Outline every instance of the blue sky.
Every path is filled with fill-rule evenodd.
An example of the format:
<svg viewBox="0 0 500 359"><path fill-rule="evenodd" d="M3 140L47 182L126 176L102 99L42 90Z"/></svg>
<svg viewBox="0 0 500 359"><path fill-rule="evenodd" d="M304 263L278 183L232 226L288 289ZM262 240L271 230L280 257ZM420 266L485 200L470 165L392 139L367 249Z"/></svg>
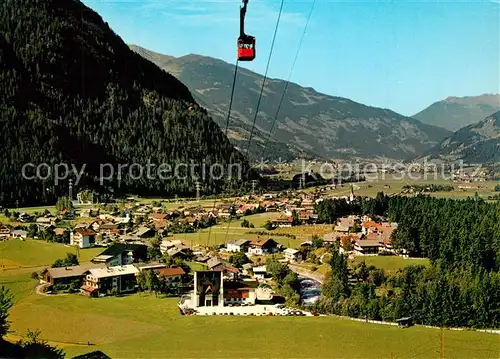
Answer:
<svg viewBox="0 0 500 359"><path fill-rule="evenodd" d="M392 109L405 115L412 115L434 102L450 96L466 96L500 92L499 56L500 38L500 0L452 1L343 1L317 0L296 67L292 75L292 81L331 95L345 97L368 105ZM235 62L236 42L239 32L239 0L82 0L85 4L98 12L125 41L162 53L178 56L194 53L219 58L231 63ZM287 79L313 0L285 0L284 8L268 76ZM241 64L246 68L264 74L279 6L281 0L249 0L246 31L257 38L257 58L251 63Z"/></svg>

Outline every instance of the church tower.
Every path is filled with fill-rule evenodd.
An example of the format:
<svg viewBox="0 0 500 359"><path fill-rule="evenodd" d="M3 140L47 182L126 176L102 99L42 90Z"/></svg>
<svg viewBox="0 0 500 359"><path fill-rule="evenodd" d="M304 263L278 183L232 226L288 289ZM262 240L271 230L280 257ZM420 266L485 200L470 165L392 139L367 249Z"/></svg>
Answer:
<svg viewBox="0 0 500 359"><path fill-rule="evenodd" d="M355 197L354 192L354 187L351 183L351 192L349 197L349 201L350 203L353 202Z"/></svg>

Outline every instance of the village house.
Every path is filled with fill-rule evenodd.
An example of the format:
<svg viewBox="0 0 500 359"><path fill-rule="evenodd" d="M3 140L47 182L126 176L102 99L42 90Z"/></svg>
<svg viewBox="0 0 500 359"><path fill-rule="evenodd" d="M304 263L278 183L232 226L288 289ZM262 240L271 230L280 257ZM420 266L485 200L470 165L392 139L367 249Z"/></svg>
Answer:
<svg viewBox="0 0 500 359"><path fill-rule="evenodd" d="M313 210L314 208L315 201L311 198L306 197L306 198L302 200L301 205L301 207L305 209L306 210Z"/></svg>
<svg viewBox="0 0 500 359"><path fill-rule="evenodd" d="M19 221L24 223L31 222L33 221L34 217L31 215L27 213L24 212L20 214L18 218Z"/></svg>
<svg viewBox="0 0 500 359"><path fill-rule="evenodd" d="M91 229L97 232L92 226L92 224L95 222L80 222L82 223L77 223L74 228L75 229Z"/></svg>
<svg viewBox="0 0 500 359"><path fill-rule="evenodd" d="M154 213L150 215L150 219L154 222L158 222L165 221L169 218L168 214L162 213Z"/></svg>
<svg viewBox="0 0 500 359"><path fill-rule="evenodd" d="M339 219L336 224L334 228L334 230L338 232L345 233L352 232L355 226L356 216L347 216L349 217L344 217Z"/></svg>
<svg viewBox="0 0 500 359"><path fill-rule="evenodd" d="M277 194L273 193L266 193L261 196L261 200L267 200L272 199L277 197Z"/></svg>
<svg viewBox="0 0 500 359"><path fill-rule="evenodd" d="M232 252L241 252L245 253L247 252L250 245L250 240L240 239L238 240L230 240L226 245L226 247L227 251Z"/></svg>
<svg viewBox="0 0 500 359"><path fill-rule="evenodd" d="M174 247L167 250L166 254L170 257L174 259L178 258L183 259L183 260L188 258L189 254L186 252L189 252L185 249L181 249L176 247Z"/></svg>
<svg viewBox="0 0 500 359"><path fill-rule="evenodd" d="M188 224L194 227L197 227L199 222L199 221L198 217L194 216L187 216L189 217L180 218L178 221L178 223L183 224Z"/></svg>
<svg viewBox="0 0 500 359"><path fill-rule="evenodd" d="M189 247L185 246L183 242L180 240L162 240L161 244L160 245L160 251L164 254L169 250L173 248L176 248L185 252L187 253L185 254L190 254L191 251Z"/></svg>
<svg viewBox="0 0 500 359"><path fill-rule="evenodd" d="M55 228L53 231L53 233L57 236L63 236L65 233L67 229L65 228Z"/></svg>
<svg viewBox="0 0 500 359"><path fill-rule="evenodd" d="M88 217L86 218L90 217L90 215L91 209L84 209L80 210L80 217Z"/></svg>
<svg viewBox="0 0 500 359"><path fill-rule="evenodd" d="M247 264L243 264L242 269L242 274L246 276L249 276L251 272L253 265L252 263L245 263Z"/></svg>
<svg viewBox="0 0 500 359"><path fill-rule="evenodd" d="M252 254L259 255L276 253L278 250L278 243L272 239L270 238L263 238L259 237L251 242L249 248L248 252Z"/></svg>
<svg viewBox="0 0 500 359"><path fill-rule="evenodd" d="M203 207L199 206L197 207L191 207L183 210L182 212L184 216L193 216L203 214L205 213L205 209Z"/></svg>
<svg viewBox="0 0 500 359"><path fill-rule="evenodd" d="M26 239L28 234L29 233L25 230L21 229L16 229L11 232L11 237L15 238Z"/></svg>
<svg viewBox="0 0 500 359"><path fill-rule="evenodd" d="M116 217L114 218L114 222L119 225L122 224L126 224L130 223L132 219L131 218L129 215L129 213L126 213L125 217Z"/></svg>
<svg viewBox="0 0 500 359"><path fill-rule="evenodd" d="M323 242L326 244L331 244L336 243L338 238L343 235L344 235L344 233L338 232L329 232L323 236Z"/></svg>
<svg viewBox="0 0 500 359"><path fill-rule="evenodd" d="M300 246L302 248L308 248L312 247L312 241L305 241L301 243Z"/></svg>
<svg viewBox="0 0 500 359"><path fill-rule="evenodd" d="M283 228L292 227L293 223L293 218L290 216L286 217L282 217L275 219L271 220L271 225L272 223L273 228L279 228L277 227Z"/></svg>
<svg viewBox="0 0 500 359"><path fill-rule="evenodd" d="M115 216L113 214L105 213L103 214L99 214L98 219L104 222L115 221Z"/></svg>
<svg viewBox="0 0 500 359"><path fill-rule="evenodd" d="M37 218L35 222L41 224L45 224L54 225L58 222L60 221L59 218L52 216L48 216L50 217L41 217Z"/></svg>
<svg viewBox="0 0 500 359"><path fill-rule="evenodd" d="M135 290L137 284L136 277L139 271L134 265L125 265L123 266L117 266L102 268L97 268L89 269L84 280L84 285L81 286L81 292L91 296L99 296L131 292Z"/></svg>
<svg viewBox="0 0 500 359"><path fill-rule="evenodd" d="M229 281L224 284L224 306L230 306L253 305L256 303L257 295L256 288L259 283L252 281L239 282Z"/></svg>
<svg viewBox="0 0 500 359"><path fill-rule="evenodd" d="M382 246L379 238L375 238L376 236L375 234L375 237L368 236L367 239L363 239L355 241L354 244L354 253L361 256L368 255L378 255L379 252Z"/></svg>
<svg viewBox="0 0 500 359"><path fill-rule="evenodd" d="M89 269L94 268L102 268L106 266L103 264L99 264L89 263L89 264L73 266L54 268L47 268L42 275L40 282L43 283L48 283L52 285L68 285L74 281L82 281Z"/></svg>
<svg viewBox="0 0 500 359"><path fill-rule="evenodd" d="M54 231L56 227L55 226L51 224L38 223L36 224L38 232L40 233L44 231L52 232ZM36 236L35 238L37 238Z"/></svg>
<svg viewBox="0 0 500 359"><path fill-rule="evenodd" d="M109 247L97 256L92 259L92 263L103 263L109 266L116 266L132 264L132 263L140 261L147 261L147 246L143 244L115 243Z"/></svg>
<svg viewBox="0 0 500 359"><path fill-rule="evenodd" d="M207 262L207 266L209 270L211 270L217 266L221 264L223 264L222 260L216 257L212 257L214 258L210 258Z"/></svg>
<svg viewBox="0 0 500 359"><path fill-rule="evenodd" d="M257 266L252 268L253 276L255 279L260 280L264 280L267 276L267 270L265 265L263 266Z"/></svg>
<svg viewBox="0 0 500 359"><path fill-rule="evenodd" d="M104 234L110 235L111 234L119 234L118 225L114 223L110 222L106 222L108 223L103 223L99 225L99 233Z"/></svg>
<svg viewBox="0 0 500 359"><path fill-rule="evenodd" d="M0 226L0 240L8 240L11 235L11 230L10 228L6 226L2 226L1 228Z"/></svg>
<svg viewBox="0 0 500 359"><path fill-rule="evenodd" d="M78 246L80 248L88 248L94 245L95 243L96 232L90 229L83 229L79 228L77 229L76 229L70 233L70 245L74 246Z"/></svg>
<svg viewBox="0 0 500 359"><path fill-rule="evenodd" d="M253 204L255 203L250 204L244 203L236 210L236 214L241 215L245 214L247 210L253 211L260 207L258 203Z"/></svg>
<svg viewBox="0 0 500 359"><path fill-rule="evenodd" d="M83 217L95 217L99 216L99 209L91 208L85 208L80 210L80 216Z"/></svg>
<svg viewBox="0 0 500 359"><path fill-rule="evenodd" d="M298 214L299 223L302 224L312 224L317 218L317 216L315 216L312 210L303 210L305 211L300 211Z"/></svg>
<svg viewBox="0 0 500 359"><path fill-rule="evenodd" d="M372 233L388 232L392 232L396 227L397 229L397 224L390 224L388 223L380 224L373 221L364 221L362 225L362 232L364 235L368 235Z"/></svg>
<svg viewBox="0 0 500 359"><path fill-rule="evenodd" d="M233 211L235 214L235 207L233 204L227 203L222 203L224 204L220 204L217 208L218 211L217 214L218 217L228 218L232 215Z"/></svg>
<svg viewBox="0 0 500 359"><path fill-rule="evenodd" d="M170 267L172 268L168 268L158 269L154 271L158 274L158 277L162 279L167 283L169 287L177 288L182 283L182 279L185 274L186 274L184 270L182 268L178 267Z"/></svg>
<svg viewBox="0 0 500 359"><path fill-rule="evenodd" d="M235 281L238 280L239 276L241 273L239 269L233 266L228 264L221 263L209 269L217 271L222 271L224 279L229 280Z"/></svg>
<svg viewBox="0 0 500 359"><path fill-rule="evenodd" d="M283 251L286 260L290 262L297 262L302 260L302 253L298 250L290 248L288 248Z"/></svg>
<svg viewBox="0 0 500 359"><path fill-rule="evenodd" d="M262 208L264 208L266 212L272 212L277 211L278 207L278 205L276 201L264 201L259 204Z"/></svg>
<svg viewBox="0 0 500 359"><path fill-rule="evenodd" d="M220 307L227 306L254 305L257 297L256 293L258 283L251 281L224 281L223 272L218 270L213 271L196 271L194 275L194 289L192 293L190 303L192 308L207 307Z"/></svg>
<svg viewBox="0 0 500 359"><path fill-rule="evenodd" d="M147 264L137 264L135 265L139 270L141 272L149 270L155 270L167 268L166 264L158 263L151 263Z"/></svg>
<svg viewBox="0 0 500 359"><path fill-rule="evenodd" d="M361 239L362 235L358 234L343 234L338 237L339 247L339 251L342 253L346 253L350 252L355 249L354 248L354 243L359 240Z"/></svg>
<svg viewBox="0 0 500 359"><path fill-rule="evenodd" d="M154 229L143 226L140 226L134 233L134 235L140 238L152 238L155 234L155 233Z"/></svg>

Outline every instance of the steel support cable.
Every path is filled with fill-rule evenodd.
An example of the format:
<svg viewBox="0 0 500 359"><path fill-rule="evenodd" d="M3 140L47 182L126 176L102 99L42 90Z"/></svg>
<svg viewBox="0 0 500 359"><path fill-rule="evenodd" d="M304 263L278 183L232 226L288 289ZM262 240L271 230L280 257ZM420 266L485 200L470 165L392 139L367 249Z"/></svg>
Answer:
<svg viewBox="0 0 500 359"><path fill-rule="evenodd" d="M237 60L235 66L235 67L232 86L231 90L230 97L226 122L225 132L225 136L227 137L230 118L232 107L233 100L236 81L238 68L239 60ZM207 245L211 244L210 243L211 231L212 226L209 226L209 231L207 241ZM212 209L212 213L214 212L216 205L217 200L217 196L216 195ZM201 233L201 228L200 231Z"/></svg>
<svg viewBox="0 0 500 359"><path fill-rule="evenodd" d="M268 58L265 72L258 100L251 129L245 152L249 154L250 145L254 130L257 118L264 89L267 78L269 67L273 52L275 42L277 33L279 26L281 16L284 3L284 0L281 0L281 3L274 32L270 50Z"/></svg>
<svg viewBox="0 0 500 359"><path fill-rule="evenodd" d="M297 61L310 21L314 8L316 0L313 0L306 22L305 26L303 30L295 56L290 71L289 75L284 87L273 121L270 129L268 138L266 142L269 143L271 139L273 130L282 106L285 96L287 90ZM267 146L264 146L263 150L261 154L261 159L263 162Z"/></svg>
<svg viewBox="0 0 500 359"><path fill-rule="evenodd" d="M279 11L275 27L273 36L270 50L266 66L266 68L257 104L251 129L245 152L249 154L250 145L254 130L258 113L259 111L261 101L266 81L270 63L272 56L280 21L284 3L284 0L281 0L280 8ZM228 221L224 243L226 243L228 235L231 222L231 216Z"/></svg>

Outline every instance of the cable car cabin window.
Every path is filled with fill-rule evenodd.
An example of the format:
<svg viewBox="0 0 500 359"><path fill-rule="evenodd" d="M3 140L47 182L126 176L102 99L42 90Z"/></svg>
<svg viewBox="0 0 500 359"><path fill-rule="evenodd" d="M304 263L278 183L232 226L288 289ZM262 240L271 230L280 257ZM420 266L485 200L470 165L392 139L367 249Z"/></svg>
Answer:
<svg viewBox="0 0 500 359"><path fill-rule="evenodd" d="M238 42L238 60L243 61L252 61L255 57L255 38L251 38L247 39L239 39Z"/></svg>

